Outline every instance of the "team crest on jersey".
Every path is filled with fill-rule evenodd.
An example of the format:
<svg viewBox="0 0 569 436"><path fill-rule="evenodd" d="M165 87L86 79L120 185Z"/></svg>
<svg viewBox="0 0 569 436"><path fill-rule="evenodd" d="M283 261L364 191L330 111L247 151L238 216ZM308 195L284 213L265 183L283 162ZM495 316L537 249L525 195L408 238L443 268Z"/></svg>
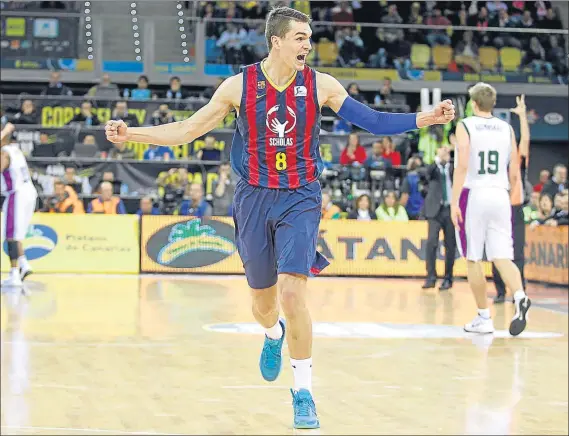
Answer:
<svg viewBox="0 0 569 436"><path fill-rule="evenodd" d="M264 90L266 87L266 83L263 79L262 81L258 81L257 84L257 89L260 90Z"/></svg>
<svg viewBox="0 0 569 436"><path fill-rule="evenodd" d="M283 120L279 120L278 113L280 105L275 105L267 112L266 125L273 133L277 134L278 137L269 139L269 146L294 146L293 139L285 135L289 133L296 127L296 115L292 109L287 105L285 113L287 118Z"/></svg>

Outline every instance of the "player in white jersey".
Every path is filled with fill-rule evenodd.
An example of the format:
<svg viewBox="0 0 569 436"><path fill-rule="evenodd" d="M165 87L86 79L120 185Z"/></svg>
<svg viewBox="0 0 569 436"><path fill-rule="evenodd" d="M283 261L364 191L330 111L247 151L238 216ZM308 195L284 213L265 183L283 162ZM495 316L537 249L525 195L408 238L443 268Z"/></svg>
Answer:
<svg viewBox="0 0 569 436"><path fill-rule="evenodd" d="M481 263L485 248L487 259L493 262L508 287L515 291L514 296L516 312L509 329L511 335L517 336L526 328L526 315L531 303L524 291L520 272L513 262L513 242L512 213L509 192L510 186L515 186L521 177L518 162L516 138L512 128L507 122L492 116L492 111L496 102L496 90L486 83L478 83L469 90L475 116L467 117L458 124L456 134L458 143L455 155L455 166L451 215L457 231L457 239L460 252L466 258L468 266L468 280L473 292L478 308L478 316L470 323L465 325L464 329L469 332L484 333L494 333L494 328L489 309L486 290L486 281Z"/></svg>
<svg viewBox="0 0 569 436"><path fill-rule="evenodd" d="M21 287L23 279L31 273L31 268L24 253L22 242L25 238L35 209L37 198L37 192L31 180L26 160L18 145L11 143L11 135L14 130L14 125L8 123L1 132L0 167L0 172L2 176L2 192L5 196L2 211L2 227L3 237L7 242L9 256L11 264L9 278L2 282L2 287Z"/></svg>

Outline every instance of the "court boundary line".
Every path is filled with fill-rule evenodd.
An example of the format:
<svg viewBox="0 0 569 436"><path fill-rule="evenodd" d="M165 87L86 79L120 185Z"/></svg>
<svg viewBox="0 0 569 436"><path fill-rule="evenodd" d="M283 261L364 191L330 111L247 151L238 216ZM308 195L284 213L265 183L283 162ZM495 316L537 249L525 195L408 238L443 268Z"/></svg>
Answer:
<svg viewBox="0 0 569 436"><path fill-rule="evenodd" d="M168 433L149 431L135 431L117 430L94 428L85 428L63 427L41 426L25 426L5 425L1 425L0 428L10 430L48 431L84 432L95 432L109 434L143 435L158 435L162 436L171 435L184 435L181 433Z"/></svg>

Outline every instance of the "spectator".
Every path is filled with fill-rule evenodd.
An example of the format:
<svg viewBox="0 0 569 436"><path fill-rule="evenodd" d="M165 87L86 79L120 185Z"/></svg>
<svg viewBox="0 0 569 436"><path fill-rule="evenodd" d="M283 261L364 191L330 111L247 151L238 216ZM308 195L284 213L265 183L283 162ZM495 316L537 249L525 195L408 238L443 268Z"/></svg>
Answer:
<svg viewBox="0 0 569 436"><path fill-rule="evenodd" d="M550 176L550 172L546 169L544 169L540 171L539 183L534 186L533 189L534 192L541 193L543 188L549 181Z"/></svg>
<svg viewBox="0 0 569 436"><path fill-rule="evenodd" d="M383 155L384 148L382 142L376 140L372 145L372 150L365 164L370 168L390 168L392 165L390 159L386 159Z"/></svg>
<svg viewBox="0 0 569 436"><path fill-rule="evenodd" d="M144 153L143 160L166 161L174 160L175 158L173 151L170 147L165 146L161 146L150 144L148 149Z"/></svg>
<svg viewBox="0 0 569 436"><path fill-rule="evenodd" d="M160 104L159 109L155 111L152 116L152 124L155 126L171 123L175 121L173 113L169 108L168 104Z"/></svg>
<svg viewBox="0 0 569 436"><path fill-rule="evenodd" d="M332 21L339 23L350 23L354 22L353 11L349 5L349 1L340 1L338 5L332 8L331 13L332 17Z"/></svg>
<svg viewBox="0 0 569 436"><path fill-rule="evenodd" d="M226 216L231 215L231 211L232 203L235 191L235 182L231 176L231 168L229 162L222 162L218 171L218 179L214 181L212 186L213 194L213 216Z"/></svg>
<svg viewBox="0 0 569 436"><path fill-rule="evenodd" d="M397 151L395 151L395 147L393 143L392 138L388 136L382 138L383 152L383 158L391 162L391 166L401 166L401 154Z"/></svg>
<svg viewBox="0 0 569 436"><path fill-rule="evenodd" d="M522 47L521 41L515 37L510 33L505 32L501 32L494 38L493 42L494 46L499 49L505 46L510 47L521 49ZM513 20L511 18L506 10L501 9L497 18L493 19L491 23L491 27L499 27L504 29L513 28L517 27L517 23Z"/></svg>
<svg viewBox="0 0 569 436"><path fill-rule="evenodd" d="M539 208L538 212L537 217L531 224L531 228L533 228L544 223L553 217L555 210L553 207L553 201L551 196L544 192L542 192L540 196L539 203Z"/></svg>
<svg viewBox="0 0 569 436"><path fill-rule="evenodd" d="M565 190L569 188L569 184L567 180L567 167L562 164L556 164L553 170L553 176L543 187L543 193L548 194L552 198L554 198L556 194Z"/></svg>
<svg viewBox="0 0 569 436"><path fill-rule="evenodd" d="M127 98L131 98L133 100L145 100L153 98L152 91L148 87L149 81L147 75L140 75L137 81L137 88L129 89L125 88L123 92L123 97Z"/></svg>
<svg viewBox="0 0 569 436"><path fill-rule="evenodd" d="M411 157L408 162L407 167L407 173L402 183L400 204L405 207L409 219L414 220L418 219L424 202L424 198L421 191L420 182L421 178L417 170L421 165L421 160L417 157Z"/></svg>
<svg viewBox="0 0 569 436"><path fill-rule="evenodd" d="M410 15L408 16L407 23L413 25L423 25L423 17L421 14L421 7L420 3L416 1L412 4L411 9ZM412 29L407 29L407 39L412 43L423 44L425 41L424 32L420 29Z"/></svg>
<svg viewBox="0 0 569 436"><path fill-rule="evenodd" d="M508 7L506 3L500 0L495 0L491 1L487 1L486 3L486 7L491 17L495 15L498 15L500 11L508 11Z"/></svg>
<svg viewBox="0 0 569 436"><path fill-rule="evenodd" d="M117 195L124 194L128 193L128 186L120 181L115 179L115 174L111 171L104 171L102 178L97 187L95 192L100 193L102 183L107 182L112 184L113 190L113 194Z"/></svg>
<svg viewBox="0 0 569 436"><path fill-rule="evenodd" d="M461 66L464 72L480 72L481 66L478 57L479 50L477 45L474 41L474 36L472 31L465 31L463 34L462 40L458 42L454 51L454 61L457 66Z"/></svg>
<svg viewBox="0 0 569 436"><path fill-rule="evenodd" d="M31 125L40 124L40 117L36 110L35 105L31 99L24 99L21 104L20 111L16 113L11 121L14 124L26 124Z"/></svg>
<svg viewBox="0 0 569 436"><path fill-rule="evenodd" d="M93 113L92 103L87 100L81 104L81 108L80 112L73 117L68 123L69 124L77 123L87 127L95 126L99 126L101 123L98 118L96 114Z"/></svg>
<svg viewBox="0 0 569 436"><path fill-rule="evenodd" d="M233 23L228 23L227 28L222 33L216 44L219 47L223 49L225 55L226 63L233 65L238 65L242 58L241 51L243 46L247 44L247 33L244 28L240 27Z"/></svg>
<svg viewBox="0 0 569 436"><path fill-rule="evenodd" d="M83 187L80 178L76 176L76 171L74 167L66 167L65 172L63 177L63 181L66 185L70 187L77 193L83 193Z"/></svg>
<svg viewBox="0 0 569 436"><path fill-rule="evenodd" d="M563 28L562 22L557 16L553 8L547 8L545 16L539 22L538 27L544 29L558 30Z"/></svg>
<svg viewBox="0 0 569 436"><path fill-rule="evenodd" d="M101 79L100 84L96 85L89 89L86 95L91 97L100 98L112 99L120 97L119 89L117 85L112 83L111 80L110 75L105 73Z"/></svg>
<svg viewBox="0 0 569 436"><path fill-rule="evenodd" d="M172 100L181 100L187 98L188 96L183 90L181 84L181 79L177 76L172 76L169 81L170 87L166 92L164 98Z"/></svg>
<svg viewBox="0 0 569 436"><path fill-rule="evenodd" d="M445 30L432 30L427 33L426 37L427 41L431 47L438 45L451 45L451 40ZM425 22L426 25L447 26L451 26L451 23L448 18L444 17L440 8L436 7L433 11L433 16L428 17Z"/></svg>
<svg viewBox="0 0 569 436"><path fill-rule="evenodd" d="M193 183L188 185L186 189L185 198L174 215L194 216L200 218L212 216L212 208L205 199L203 185L200 183Z"/></svg>
<svg viewBox="0 0 569 436"><path fill-rule="evenodd" d="M364 96L360 93L360 89L358 84L354 82L353 82L349 84L347 88L346 88L349 95L350 96L356 100L364 104L368 104Z"/></svg>
<svg viewBox="0 0 569 436"><path fill-rule="evenodd" d="M378 220L383 221L392 221L407 222L409 219L405 207L401 206L398 201L395 191L389 190L384 196L382 204L374 211L376 215Z"/></svg>
<svg viewBox="0 0 569 436"><path fill-rule="evenodd" d="M68 213L81 214L85 212L82 202L78 198L77 194L72 186L66 185L62 180L54 180L54 195L45 202L44 212L57 213Z"/></svg>
<svg viewBox="0 0 569 436"><path fill-rule="evenodd" d="M383 104L391 104L393 101L393 93L392 82L390 78L386 77L383 79L383 83L379 93L379 101Z"/></svg>
<svg viewBox="0 0 569 436"><path fill-rule="evenodd" d="M113 148L110 150L109 157L112 159L122 160L125 159L136 159L136 154L133 148L127 148L126 143L115 143Z"/></svg>
<svg viewBox="0 0 569 436"><path fill-rule="evenodd" d="M160 209L154 206L152 198L149 196L144 196L140 201L139 208L136 213L136 214L140 216L145 215L160 215Z"/></svg>
<svg viewBox="0 0 569 436"><path fill-rule="evenodd" d="M381 33L385 42L388 44L393 44L404 39L404 33L402 29L392 28L386 29L381 29ZM388 13L381 18L381 22L387 24L402 24L403 21L397 10L397 5L392 4L388 6Z"/></svg>
<svg viewBox="0 0 569 436"><path fill-rule="evenodd" d="M370 210L371 202L370 198L367 194L363 194L358 197L355 202L355 209L350 212L347 219L353 219L357 220L366 221L377 220L377 217L374 211Z"/></svg>
<svg viewBox="0 0 569 436"><path fill-rule="evenodd" d="M355 133L351 133L348 138L348 143L346 147L342 152L340 158L340 164L345 165L351 165L355 163L363 165L367 159L365 148L359 144L359 136Z"/></svg>
<svg viewBox="0 0 569 436"><path fill-rule="evenodd" d="M61 73L53 70L50 74L50 79L48 85L41 93L41 95L46 96L72 96L73 92L66 86L61 82Z"/></svg>
<svg viewBox="0 0 569 436"><path fill-rule="evenodd" d="M553 68L551 64L546 61L546 55L545 50L541 44L536 36L530 38L529 47L524 56L520 64L524 67L530 67L534 72L538 74L542 72L551 73L553 72Z"/></svg>
<svg viewBox="0 0 569 436"><path fill-rule="evenodd" d="M557 204L556 209L554 216L554 220L557 225L562 226L569 225L569 213L568 215L569 198L568 191L564 190L563 192L557 194L556 197Z"/></svg>
<svg viewBox="0 0 569 436"><path fill-rule="evenodd" d="M526 224L530 223L538 219L539 208L540 196L539 192L535 191L531 193L530 202L523 208L524 216L524 220Z"/></svg>
<svg viewBox="0 0 569 436"><path fill-rule="evenodd" d="M87 212L97 214L126 214L126 209L120 197L113 195L113 185L107 181L103 181L100 186L100 196L94 199L89 203Z"/></svg>
<svg viewBox="0 0 569 436"><path fill-rule="evenodd" d="M251 28L248 33L246 41L247 47L249 51L249 60L253 63L258 61L266 57L268 53L268 49L266 41L264 25L263 23L254 28Z"/></svg>
<svg viewBox="0 0 569 436"><path fill-rule="evenodd" d="M322 219L341 219L341 209L332 202L330 194L327 192L322 192L322 209L321 213L322 215Z"/></svg>
<svg viewBox="0 0 569 436"><path fill-rule="evenodd" d="M136 116L136 115L129 113L128 108L126 101L118 101L115 105L115 109L113 110L112 117L115 120L122 120L129 127L139 127L140 125Z"/></svg>
<svg viewBox="0 0 569 436"><path fill-rule="evenodd" d="M216 143L215 141L215 137L211 135L207 135L204 141L204 147L196 152L196 159L200 160L209 161L221 161L221 151L215 148Z"/></svg>

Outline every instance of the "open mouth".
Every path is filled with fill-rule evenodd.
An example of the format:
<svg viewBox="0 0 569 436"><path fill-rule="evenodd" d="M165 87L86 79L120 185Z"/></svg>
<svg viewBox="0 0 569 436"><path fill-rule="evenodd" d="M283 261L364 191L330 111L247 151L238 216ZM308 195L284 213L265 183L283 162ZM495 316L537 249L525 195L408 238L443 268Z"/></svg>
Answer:
<svg viewBox="0 0 569 436"><path fill-rule="evenodd" d="M297 60L301 62L305 62L306 60L306 55L298 55L297 58Z"/></svg>

